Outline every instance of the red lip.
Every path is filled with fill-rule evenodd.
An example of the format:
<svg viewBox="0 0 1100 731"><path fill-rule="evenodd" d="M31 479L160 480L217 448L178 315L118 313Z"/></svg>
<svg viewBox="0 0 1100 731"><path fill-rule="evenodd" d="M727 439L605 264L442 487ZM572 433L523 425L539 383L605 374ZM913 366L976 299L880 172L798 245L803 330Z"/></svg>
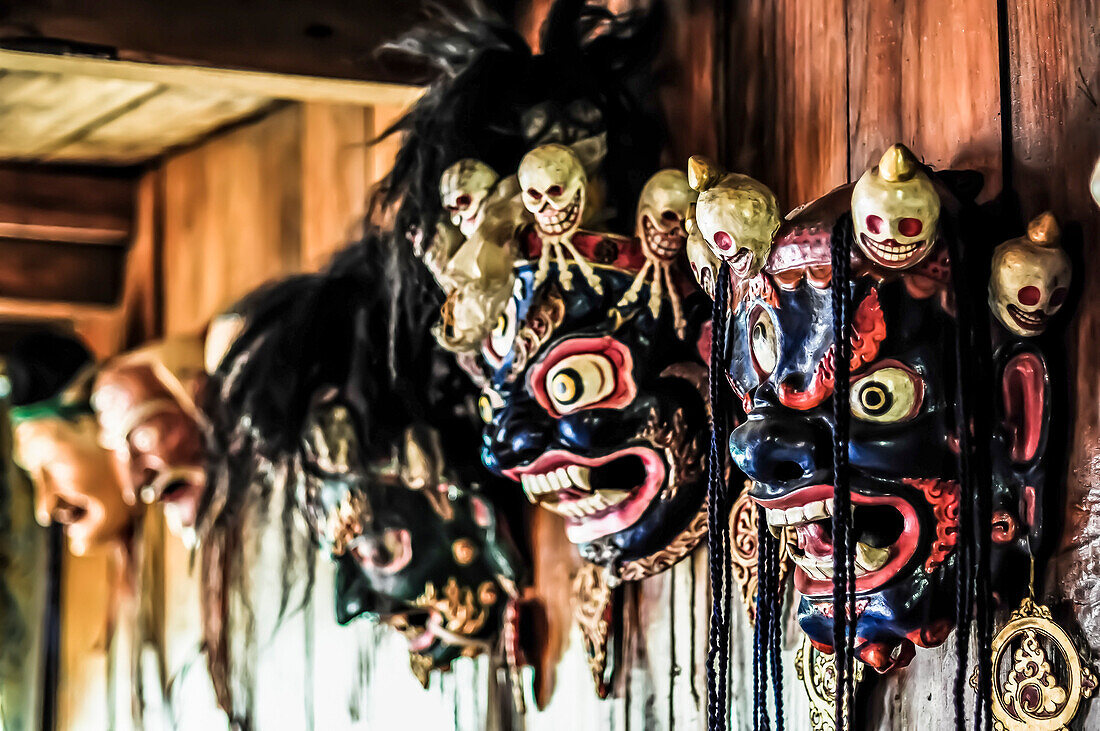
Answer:
<svg viewBox="0 0 1100 731"><path fill-rule="evenodd" d="M902 515L903 527L901 535L895 543L889 547L890 554L886 563L878 569L857 577L855 583L856 593L869 593L875 591L897 575L912 559L920 539L920 526L915 506L899 496L872 496L852 491L851 497L853 505L889 505ZM776 499L752 499L766 509L785 509L804 506L817 501L831 499L834 491L833 485L822 485L806 486ZM831 596L833 588L832 580L823 580L810 577L801 566L795 566L795 588L806 597ZM821 548L832 549L831 541L822 543L819 536L810 542L810 547L816 547L815 555L821 555Z"/></svg>
<svg viewBox="0 0 1100 731"><path fill-rule="evenodd" d="M639 485L615 485L616 489L629 490L631 494L625 500L606 509L583 517L565 516L567 536L572 543L586 543L623 530L637 522L660 491L665 481L667 466L659 453L649 447L633 446L598 457L582 457L566 450L551 450L541 455L531 463L504 470L503 475L519 483L524 475L541 475L572 466L591 468L601 467L621 458L635 456L641 460L645 469L645 481ZM572 487L558 492L539 496L538 503L553 502L566 508L585 499L589 495Z"/></svg>

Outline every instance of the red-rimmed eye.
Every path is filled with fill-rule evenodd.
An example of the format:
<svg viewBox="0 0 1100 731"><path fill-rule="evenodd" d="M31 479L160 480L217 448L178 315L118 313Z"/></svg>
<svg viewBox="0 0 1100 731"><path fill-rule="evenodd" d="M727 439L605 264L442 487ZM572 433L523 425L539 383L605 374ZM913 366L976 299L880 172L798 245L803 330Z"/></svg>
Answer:
<svg viewBox="0 0 1100 731"><path fill-rule="evenodd" d="M880 234L883 223L883 219L876 215L869 215L866 219L866 226L869 231L874 234Z"/></svg>
<svg viewBox="0 0 1100 731"><path fill-rule="evenodd" d="M632 360L629 350L611 336L586 338L573 338L560 343L528 372L528 389L542 407L555 418L582 410L594 408L621 408L635 399L636 389L632 373Z"/></svg>
<svg viewBox="0 0 1100 731"><path fill-rule="evenodd" d="M1036 286L1028 285L1019 289L1017 295L1019 302L1026 306L1034 306L1041 300L1041 291Z"/></svg>
<svg viewBox="0 0 1100 731"><path fill-rule="evenodd" d="M733 241L731 236L725 231L718 231L714 237L714 245L722 251L730 251L733 247Z"/></svg>
<svg viewBox="0 0 1100 731"><path fill-rule="evenodd" d="M900 234L908 237L912 237L920 235L923 229L923 224L919 219L907 217L900 220L898 224L898 230Z"/></svg>
<svg viewBox="0 0 1100 731"><path fill-rule="evenodd" d="M463 210L469 207L472 201L471 196L464 194L459 196L456 202L456 208Z"/></svg>
<svg viewBox="0 0 1100 731"><path fill-rule="evenodd" d="M861 421L880 423L894 423L906 421L917 415L923 403L924 383L920 376L904 364L894 360L887 360L879 363L869 372L853 379L850 387L852 416Z"/></svg>

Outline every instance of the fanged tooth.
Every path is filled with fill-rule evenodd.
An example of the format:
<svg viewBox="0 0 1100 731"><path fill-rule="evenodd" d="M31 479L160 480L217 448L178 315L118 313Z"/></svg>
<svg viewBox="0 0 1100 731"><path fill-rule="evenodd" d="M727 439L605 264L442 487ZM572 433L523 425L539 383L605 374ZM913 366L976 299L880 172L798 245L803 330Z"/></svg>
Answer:
<svg viewBox="0 0 1100 731"><path fill-rule="evenodd" d="M631 495L630 491L614 489L606 489L595 492L609 506L618 504L626 500Z"/></svg>
<svg viewBox="0 0 1100 731"><path fill-rule="evenodd" d="M778 526L769 524L768 529L772 536L777 539L781 538L783 530L782 526Z"/></svg>
<svg viewBox="0 0 1100 731"><path fill-rule="evenodd" d="M855 553L855 565L867 572L876 571L886 564L889 558L889 548L878 548L862 542L857 542Z"/></svg>
<svg viewBox="0 0 1100 731"><path fill-rule="evenodd" d="M590 475L590 469L586 467L582 467L578 465L570 465L565 469L574 486L586 490L591 490L589 477Z"/></svg>
<svg viewBox="0 0 1100 731"><path fill-rule="evenodd" d="M804 519L808 521L819 520L827 517L828 513L825 506L825 501L817 501L804 506L803 510L804 514Z"/></svg>

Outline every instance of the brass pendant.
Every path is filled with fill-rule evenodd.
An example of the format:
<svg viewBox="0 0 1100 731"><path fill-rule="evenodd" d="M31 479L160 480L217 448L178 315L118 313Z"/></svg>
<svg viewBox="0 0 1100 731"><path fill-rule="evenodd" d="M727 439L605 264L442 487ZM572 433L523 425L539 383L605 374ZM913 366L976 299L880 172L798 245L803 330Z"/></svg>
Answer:
<svg viewBox="0 0 1100 731"><path fill-rule="evenodd" d="M751 622L755 622L755 600L758 582L757 568L758 562L758 513L755 504L749 496L750 482L746 481L743 491L732 507L730 513L730 546L733 578L739 588L741 600ZM783 586L790 570L791 562L788 546L796 540L793 528L789 527L779 533L779 585Z"/></svg>
<svg viewBox="0 0 1100 731"><path fill-rule="evenodd" d="M992 709L997 731L1061 731L1069 727L1084 699L1091 697L1097 685L1097 677L1067 632L1052 620L1049 608L1025 597L1018 609L1011 614L1008 624L994 638L992 646L993 678ZM1058 655L1052 659L1048 653L1052 651Z"/></svg>
<svg viewBox="0 0 1100 731"><path fill-rule="evenodd" d="M835 710L836 678L836 667L833 656L821 652L812 645L807 637L803 636L802 643L795 656L795 667L797 675L804 685L810 704L810 722L813 731L836 731ZM864 667L863 663L857 660L854 663L854 684L857 685L862 680Z"/></svg>
<svg viewBox="0 0 1100 731"><path fill-rule="evenodd" d="M573 583L574 609L574 618L582 632L589 668L596 686L597 695L603 700L611 692L609 679L613 672L609 656L610 642L614 621L614 591L609 582L603 567L587 562L582 565Z"/></svg>

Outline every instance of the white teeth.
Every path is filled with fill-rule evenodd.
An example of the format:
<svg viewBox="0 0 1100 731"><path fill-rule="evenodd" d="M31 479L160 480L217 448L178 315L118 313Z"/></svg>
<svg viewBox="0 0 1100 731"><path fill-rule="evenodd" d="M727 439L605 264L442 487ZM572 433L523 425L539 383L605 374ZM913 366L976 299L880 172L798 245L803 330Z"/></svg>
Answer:
<svg viewBox="0 0 1100 731"><path fill-rule="evenodd" d="M557 491L569 485L568 483L562 484L559 480L558 476L554 471L546 474L540 477L546 480L549 487L552 491Z"/></svg>
<svg viewBox="0 0 1100 731"><path fill-rule="evenodd" d="M890 551L886 548L877 548L862 542L857 542L854 558L855 575L858 577L881 569L889 561ZM833 574L832 556L819 557L809 556L796 551L791 553L792 560L812 579L819 580L830 580Z"/></svg>
<svg viewBox="0 0 1100 731"><path fill-rule="evenodd" d="M542 474L525 474L520 476L521 485L529 500L534 503L540 503L545 507L564 516L580 518L600 512L620 503L630 497L631 491L614 489L594 491L590 484L590 468L577 465L570 465ZM559 500L554 496L567 490L589 493L585 497L578 499Z"/></svg>
<svg viewBox="0 0 1100 731"><path fill-rule="evenodd" d="M524 492L530 502L535 503L536 501L535 495L533 489L533 478L529 475L521 475L521 485Z"/></svg>
<svg viewBox="0 0 1100 731"><path fill-rule="evenodd" d="M576 487L587 491L591 491L590 482L589 483L590 469L576 465L571 465L566 468L566 473L572 484Z"/></svg>
<svg viewBox="0 0 1100 731"><path fill-rule="evenodd" d="M816 501L803 506L798 506L786 509L766 509L766 519L770 527L777 528L793 525L798 525L826 518L833 514L833 500L831 498L824 500Z"/></svg>

